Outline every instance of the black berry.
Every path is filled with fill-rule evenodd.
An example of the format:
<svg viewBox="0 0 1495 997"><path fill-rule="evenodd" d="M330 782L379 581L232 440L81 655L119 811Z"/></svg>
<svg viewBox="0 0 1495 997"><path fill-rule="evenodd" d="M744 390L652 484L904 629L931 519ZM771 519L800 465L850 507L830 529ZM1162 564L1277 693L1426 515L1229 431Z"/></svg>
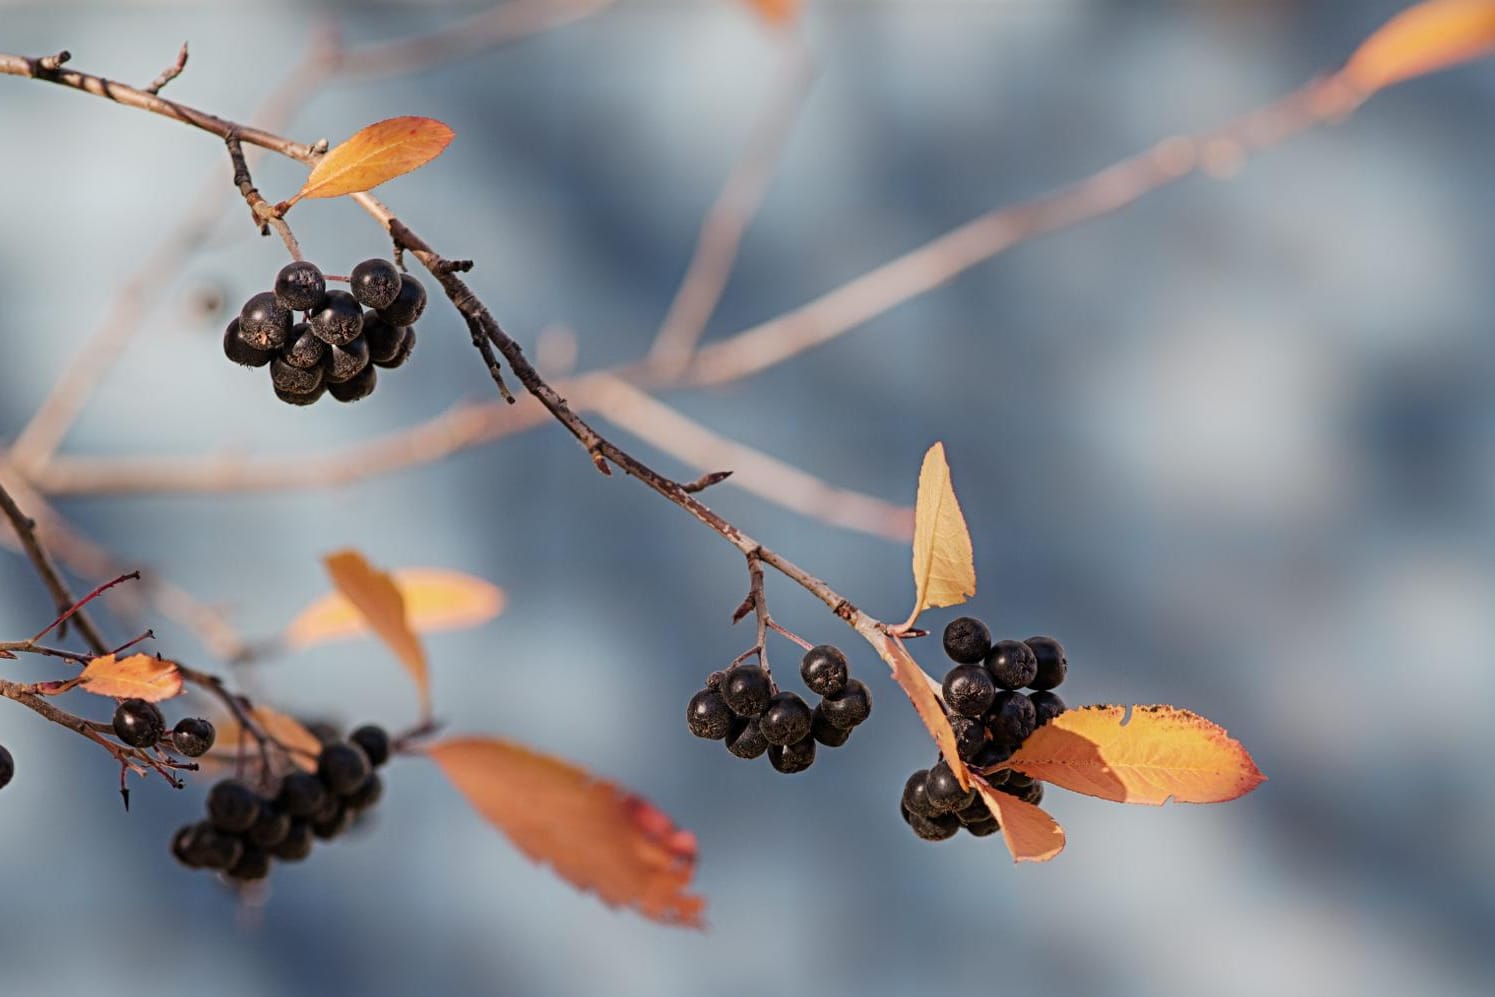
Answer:
<svg viewBox="0 0 1495 997"><path fill-rule="evenodd" d="M942 691L947 706L954 712L963 716L979 717L989 708L996 694L996 688L990 675L983 666L975 664L961 664L950 670L945 677Z"/></svg>
<svg viewBox="0 0 1495 997"><path fill-rule="evenodd" d="M1022 782L1015 780L1010 780L1007 784L997 787L1000 791L1034 805L1040 803L1043 797L1043 786L1041 782L1029 780Z"/></svg>
<svg viewBox="0 0 1495 997"><path fill-rule="evenodd" d="M286 345L280 352L280 359L290 366L298 369L307 370L320 367L325 361L328 346L312 332L310 326L305 323L299 323L293 327L291 334Z"/></svg>
<svg viewBox="0 0 1495 997"><path fill-rule="evenodd" d="M961 824L965 826L981 823L994 819L984 799L978 793L973 802L961 810L957 811L955 815Z"/></svg>
<svg viewBox="0 0 1495 997"><path fill-rule="evenodd" d="M1037 660L1037 676L1028 684L1033 690L1050 690L1062 684L1067 674L1067 662L1063 646L1052 637L1042 636L1029 637L1025 642L1033 652Z"/></svg>
<svg viewBox="0 0 1495 997"><path fill-rule="evenodd" d="M318 839L329 840L338 836L345 832L351 824L353 813L339 800L334 798L311 823L312 832Z"/></svg>
<svg viewBox="0 0 1495 997"><path fill-rule="evenodd" d="M973 664L982 661L991 646L991 640L988 628L981 621L971 617L960 617L950 622L946 627L943 634L943 644L946 654L954 661L964 664Z"/></svg>
<svg viewBox="0 0 1495 997"><path fill-rule="evenodd" d="M354 730L349 737L350 741L362 749L373 767L377 768L383 766L391 756L391 745L387 732L381 727L374 725L364 725Z"/></svg>
<svg viewBox="0 0 1495 997"><path fill-rule="evenodd" d="M327 391L336 400L343 403L351 403L369 396L377 385L377 369L370 365L344 383L327 383Z"/></svg>
<svg viewBox="0 0 1495 997"><path fill-rule="evenodd" d="M1036 781L1034 778L1024 773L1014 770L1008 770L1009 777L1007 781L1012 789L1019 789L1029 787L1033 785Z"/></svg>
<svg viewBox="0 0 1495 997"><path fill-rule="evenodd" d="M836 695L845 688L849 675L849 667L845 654L833 645L819 645L806 652L801 662L801 676L807 687L812 693L822 696Z"/></svg>
<svg viewBox="0 0 1495 997"><path fill-rule="evenodd" d="M285 345L288 340L292 323L292 312L277 299L273 292L259 292L246 301L239 316L239 335L245 343L258 350L275 350Z"/></svg>
<svg viewBox="0 0 1495 997"><path fill-rule="evenodd" d="M249 830L259 817L263 802L250 787L238 780L228 779L216 783L210 790L207 797L207 814L213 826L223 831L236 834Z"/></svg>
<svg viewBox="0 0 1495 997"><path fill-rule="evenodd" d="M339 742L325 746L318 759L318 776L331 792L338 796L346 796L356 791L372 771L368 758L360 748L347 742Z"/></svg>
<svg viewBox="0 0 1495 997"><path fill-rule="evenodd" d="M929 770L921 769L912 774L906 781L901 798L901 804L904 810L917 816L928 817L937 816L939 812L930 801L927 792Z"/></svg>
<svg viewBox="0 0 1495 997"><path fill-rule="evenodd" d="M988 836L1000 831L1000 825L996 819L992 818L987 821L965 825L965 830L974 836L981 837Z"/></svg>
<svg viewBox="0 0 1495 997"><path fill-rule="evenodd" d="M283 391L278 388L273 390L278 399L290 405L303 407L315 404L329 390L324 383L308 394L296 394Z"/></svg>
<svg viewBox="0 0 1495 997"><path fill-rule="evenodd" d="M171 843L171 852L178 861L190 868L200 868L201 864L193 847L195 826L188 825L178 829L173 836Z"/></svg>
<svg viewBox="0 0 1495 997"><path fill-rule="evenodd" d="M409 358L412 353L416 343L416 331L410 327L402 327L404 331L394 354L387 360L373 360L375 366L386 369L395 369L403 365Z"/></svg>
<svg viewBox="0 0 1495 997"><path fill-rule="evenodd" d="M314 843L311 826L303 820L293 820L284 839L270 850L274 857L283 861L300 861L310 854Z"/></svg>
<svg viewBox="0 0 1495 997"><path fill-rule="evenodd" d="M924 840L933 841L946 840L959 832L961 825L953 814L944 814L933 817L927 817L912 813L905 810L903 814L905 820L914 831L917 836Z"/></svg>
<svg viewBox="0 0 1495 997"><path fill-rule="evenodd" d="M292 820L289 815L265 805L261 810L260 815L244 836L248 843L263 849L270 849L282 842L289 832Z"/></svg>
<svg viewBox="0 0 1495 997"><path fill-rule="evenodd" d="M986 744L986 733L984 725L979 719L958 715L948 718L955 737L958 755L963 760L972 761Z"/></svg>
<svg viewBox="0 0 1495 997"><path fill-rule="evenodd" d="M979 769L985 769L1006 762L1012 755L1014 748L1010 745L995 741L987 741L970 761L971 765ZM1005 781L1007 770L1003 771L987 777L989 782L996 778Z"/></svg>
<svg viewBox="0 0 1495 997"><path fill-rule="evenodd" d="M260 367L270 363L276 354L274 349L260 350L246 343L240 335L240 320L236 317L230 322L225 331L223 339L223 350L226 357L237 364L248 367Z"/></svg>
<svg viewBox="0 0 1495 997"><path fill-rule="evenodd" d="M204 821L181 830L173 839L173 851L183 862L191 867L225 870L236 864L242 855L243 843L237 836L225 832Z"/></svg>
<svg viewBox="0 0 1495 997"><path fill-rule="evenodd" d="M363 339L368 345L371 362L381 365L390 363L402 348L409 327L392 325L386 322L373 311L365 311L363 318Z"/></svg>
<svg viewBox="0 0 1495 997"><path fill-rule="evenodd" d="M310 395L318 392L323 386L323 368L319 366L308 369L302 369L291 365L282 358L276 358L270 366L272 384L278 395L282 393L292 395Z"/></svg>
<svg viewBox="0 0 1495 997"><path fill-rule="evenodd" d="M215 740L215 730L211 722L201 718L183 718L174 726L172 734L172 744L176 751L188 757L199 757L211 749Z"/></svg>
<svg viewBox="0 0 1495 997"><path fill-rule="evenodd" d="M768 750L769 744L763 735L758 718L740 718L734 717L726 741L728 749L734 756L745 759L755 759Z"/></svg>
<svg viewBox="0 0 1495 997"><path fill-rule="evenodd" d="M329 794L320 779L309 773L299 771L288 774L282 782L276 801L277 806L293 817L310 817L322 807Z"/></svg>
<svg viewBox="0 0 1495 997"><path fill-rule="evenodd" d="M350 380L369 366L369 349L361 337L341 346L330 346L324 361L325 372L324 377L329 384L339 384Z"/></svg>
<svg viewBox="0 0 1495 997"><path fill-rule="evenodd" d="M362 330L362 309L352 294L341 290L332 290L327 292L320 306L309 315L308 323L313 333L329 345L337 346L349 344L358 337Z"/></svg>
<svg viewBox="0 0 1495 997"><path fill-rule="evenodd" d="M295 261L282 268L276 277L274 291L276 298L289 310L299 312L311 311L321 303L326 291L326 282L321 270L312 263L304 261Z"/></svg>
<svg viewBox="0 0 1495 997"><path fill-rule="evenodd" d="M1042 726L1066 711L1066 705L1058 695L1050 691L1043 690L1031 693L1027 696L1034 706L1035 714L1035 729Z"/></svg>
<svg viewBox="0 0 1495 997"><path fill-rule="evenodd" d="M812 737L806 736L801 740L786 746L769 744L768 753L769 760L773 768L784 774L794 774L808 769L814 761L816 750L816 742Z"/></svg>
<svg viewBox="0 0 1495 997"><path fill-rule="evenodd" d="M116 735L122 742L133 747L148 747L157 743L165 731L165 721L159 709L153 704L141 699L126 699L117 706L113 719L113 727Z"/></svg>
<svg viewBox="0 0 1495 997"><path fill-rule="evenodd" d="M344 798L345 805L352 811L361 811L370 809L377 804L382 797L383 789L383 781L377 773L373 773L352 793Z"/></svg>
<svg viewBox="0 0 1495 997"><path fill-rule="evenodd" d="M268 875L270 868L270 857L265 851L252 845L245 845L237 862L225 874L231 879L246 882L261 880Z"/></svg>
<svg viewBox="0 0 1495 997"><path fill-rule="evenodd" d="M426 293L422 285L414 278L408 274L401 274L400 279L400 286L394 301L385 307L377 310L382 318L391 325L410 326L420 317L426 303Z"/></svg>
<svg viewBox="0 0 1495 997"><path fill-rule="evenodd" d="M10 752L4 746L0 746L0 789L2 789L12 781L15 772L14 759Z"/></svg>
<svg viewBox="0 0 1495 997"><path fill-rule="evenodd" d="M824 697L819 705L828 722L838 727L849 730L865 721L870 715L872 704L870 692L861 681L853 678L848 680L846 688L837 695Z"/></svg>
<svg viewBox="0 0 1495 997"><path fill-rule="evenodd" d="M791 691L784 691L773 696L759 720L762 733L771 746L786 746L803 740L810 734L813 718L811 709L798 694Z"/></svg>
<svg viewBox="0 0 1495 997"><path fill-rule="evenodd" d="M1019 692L1005 690L998 694L986 716L986 723L993 739L1013 747L1019 746L1033 732L1036 721L1036 713L1032 701L1025 695Z"/></svg>
<svg viewBox="0 0 1495 997"><path fill-rule="evenodd" d="M811 734L817 742L828 747L839 747L845 744L851 735L853 729L838 727L827 718L821 706L817 705L813 713L813 718L811 728Z"/></svg>
<svg viewBox="0 0 1495 997"><path fill-rule="evenodd" d="M995 643L985 658L985 666L997 687L1012 690L1027 686L1035 678L1038 668L1037 658L1027 644L1014 640L1002 640Z"/></svg>
<svg viewBox="0 0 1495 997"><path fill-rule="evenodd" d="M772 694L772 683L767 672L760 666L740 665L729 670L721 685L720 692L727 705L739 716L750 717L760 716L767 707Z"/></svg>
<svg viewBox="0 0 1495 997"><path fill-rule="evenodd" d="M724 739L730 731L735 715L718 691L710 689L702 689L691 698L687 706L687 723L692 734L698 737L713 740Z"/></svg>
<svg viewBox="0 0 1495 997"><path fill-rule="evenodd" d="M943 759L929 770L926 785L926 792L931 808L937 813L953 813L970 805L975 797L974 791L961 789L958 778Z"/></svg>
<svg viewBox="0 0 1495 997"><path fill-rule="evenodd" d="M374 258L363 261L355 266L350 275L351 294L364 306L374 309L386 308L395 303L401 289L401 274L394 264L384 259Z"/></svg>

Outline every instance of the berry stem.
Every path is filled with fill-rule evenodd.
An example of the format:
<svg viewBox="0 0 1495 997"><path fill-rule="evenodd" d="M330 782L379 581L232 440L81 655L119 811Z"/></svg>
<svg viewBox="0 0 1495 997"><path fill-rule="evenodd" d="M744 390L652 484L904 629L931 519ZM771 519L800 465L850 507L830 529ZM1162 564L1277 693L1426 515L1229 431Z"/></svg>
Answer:
<svg viewBox="0 0 1495 997"><path fill-rule="evenodd" d="M303 261L303 256L299 244L278 207L270 205L254 187L241 144L239 128L233 125L223 137L234 168L233 182L238 188L251 212L255 224L263 236L268 233L268 227L274 227L294 261Z"/></svg>

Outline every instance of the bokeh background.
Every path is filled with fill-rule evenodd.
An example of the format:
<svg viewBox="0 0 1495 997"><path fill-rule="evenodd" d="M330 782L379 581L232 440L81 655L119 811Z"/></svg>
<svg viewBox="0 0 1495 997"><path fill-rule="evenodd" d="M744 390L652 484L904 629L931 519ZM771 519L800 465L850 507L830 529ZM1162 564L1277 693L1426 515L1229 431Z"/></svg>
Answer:
<svg viewBox="0 0 1495 997"><path fill-rule="evenodd" d="M866 648L853 652L878 708L849 745L792 779L688 737L681 711L692 690L751 641L727 622L746 585L741 557L640 486L599 476L561 429L549 426L428 466L333 491L222 497L97 495L60 508L129 564L154 568L265 635L326 589L317 556L353 544L383 565L430 564L470 571L506 587L508 612L480 630L431 638L438 708L455 731L502 732L641 790L699 835L710 932L675 931L599 905L520 857L423 762L395 762L375 830L275 873L269 905L249 924L215 880L174 866L167 837L201 806L200 792L139 783L127 816L99 751L12 704L0 705L0 734L21 772L0 798L0 993L224 994L1488 993L1495 984L1495 779L1495 670L1495 280L1495 66L1487 61L1379 95L1348 121L1269 152L1227 183L1194 177L1108 218L1026 244L806 355L729 388L664 395L690 417L843 486L909 504L922 450L944 439L974 536L981 591L970 607L1003 634L1056 633L1070 650L1069 702L1175 703L1212 717L1245 741L1271 782L1222 807L1127 808L1051 791L1070 844L1050 865L1014 867L996 839L919 843L896 816L901 783L933 750L907 703ZM821 1L801 25L820 72L708 336L716 339L789 309L991 207L1040 194L1175 133L1217 125L1340 63L1400 2ZM781 66L779 41L739 2L623 2L599 16L418 75L321 89L290 126L306 140L405 112L445 119L459 138L435 166L389 185L386 199L447 254L479 260L472 282L527 347L553 323L575 329L583 370L641 356L667 306L700 223ZM33 82L0 77L0 437L13 437L197 182L228 169L219 143L174 124ZM359 406L279 406L261 377L226 364L204 298L236 303L266 286L283 258L230 204L206 250L192 257L65 445L78 454L311 453L355 442L492 394L454 313L432 307L415 361ZM80 68L144 83L190 38L193 61L169 95L236 118L248 115L330 17L354 44L429 32L482 9L469 4L0 4L0 49L36 55L68 47ZM911 596L906 547L811 520L723 485L710 503L880 616L900 617ZM401 725L415 714L408 683L386 653L362 642L272 660L243 677L277 703L312 714ZM352 204L322 201L296 210L302 245L333 272L386 247ZM30 634L50 612L22 559L0 554L0 634ZM770 575L774 613L811 639L855 643L821 607ZM114 619L114 630L154 624L164 652L210 663L192 635L161 620ZM295 164L264 161L255 180L274 200L299 183Z"/></svg>

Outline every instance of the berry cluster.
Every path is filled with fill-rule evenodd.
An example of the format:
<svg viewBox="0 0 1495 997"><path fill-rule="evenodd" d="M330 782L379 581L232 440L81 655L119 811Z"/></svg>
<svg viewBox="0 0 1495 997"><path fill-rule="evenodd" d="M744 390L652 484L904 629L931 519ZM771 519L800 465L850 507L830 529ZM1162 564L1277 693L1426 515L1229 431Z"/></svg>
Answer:
<svg viewBox="0 0 1495 997"><path fill-rule="evenodd" d="M1064 650L1057 640L1044 636L993 642L986 624L967 616L952 621L942 634L945 652L956 664L944 677L942 689L945 710L954 733L960 758L980 771L1005 762L1033 731L1062 713L1066 705L1052 690L1063 682L1068 669ZM963 828L980 837L999 830L998 822L978 793L963 789L950 767L942 758L933 767L915 772L905 783L900 805L901 816L921 839L946 840ZM1013 770L999 770L985 777L993 788L1037 805L1043 797L1043 783Z"/></svg>
<svg viewBox="0 0 1495 997"><path fill-rule="evenodd" d="M232 778L221 780L211 787L206 800L207 820L180 828L171 839L172 854L187 867L220 871L230 880L242 883L263 879L268 875L272 859L295 863L311 853L314 837L329 841L346 831L358 816L372 808L382 796L383 782L375 770L389 759L391 748L387 733L380 727L369 725L356 729L347 741L335 741L325 744L318 758L316 774L298 770L283 776L272 795L262 795L245 782Z"/></svg>
<svg viewBox="0 0 1495 997"><path fill-rule="evenodd" d="M311 405L327 393L340 402L353 402L368 396L376 386L378 368L394 369L406 363L417 341L413 325L426 305L426 292L420 283L385 260L374 258L359 263L348 278L351 291L327 290L326 278L316 265L301 260L286 265L277 275L274 290L253 294L224 332L224 354L235 363L251 367L269 366L274 392L282 401L295 405ZM302 312L306 321L294 323L295 312Z"/></svg>
<svg viewBox="0 0 1495 997"><path fill-rule="evenodd" d="M848 661L841 650L828 644L811 648L802 659L800 673L807 688L821 699L812 710L802 697L791 691L778 691L768 670L760 665L738 664L708 677L707 686L692 697L687 706L687 723L692 734L709 740L724 740L729 751L738 757L750 760L766 753L774 769L787 775L808 769L815 759L817 743L831 748L845 744L854 728L869 718L872 703L870 692L862 682L850 677Z"/></svg>

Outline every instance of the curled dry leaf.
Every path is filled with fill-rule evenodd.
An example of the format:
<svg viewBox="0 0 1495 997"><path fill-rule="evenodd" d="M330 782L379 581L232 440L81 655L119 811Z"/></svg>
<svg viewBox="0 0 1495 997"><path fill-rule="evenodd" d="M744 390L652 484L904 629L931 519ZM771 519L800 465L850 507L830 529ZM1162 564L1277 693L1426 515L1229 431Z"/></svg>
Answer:
<svg viewBox="0 0 1495 997"><path fill-rule="evenodd" d="M1087 706L1067 711L1034 732L1006 764L1010 767L1063 788L1112 801L1160 805L1171 799L1192 804L1230 801L1252 791L1266 779L1243 746L1222 728L1197 714L1167 705L1134 707L1129 721L1123 726L1124 706Z"/></svg>
<svg viewBox="0 0 1495 997"><path fill-rule="evenodd" d="M111 654L92 659L78 678L77 685L85 691L98 695L123 699L134 698L157 702L175 697L183 691L183 680L176 663L147 654L135 654L120 660Z"/></svg>
<svg viewBox="0 0 1495 997"><path fill-rule="evenodd" d="M1363 42L1340 73L1341 78L1367 95L1384 87L1422 75L1453 67L1495 51L1495 0L1428 0L1402 11Z"/></svg>
<svg viewBox="0 0 1495 997"><path fill-rule="evenodd" d="M369 190L391 179L419 168L443 152L455 134L445 123L430 118L407 116L384 120L368 126L330 150L317 162L300 191L286 203L286 207L304 198L330 198Z"/></svg>
<svg viewBox="0 0 1495 997"><path fill-rule="evenodd" d="M418 634L473 627L491 620L503 611L506 599L503 590L482 579L459 572L435 568L416 567L395 570L389 575L403 599L405 616L411 630ZM308 606L287 628L284 639L293 647L304 648L326 642L368 634L371 629L363 615L341 593L333 592Z"/></svg>
<svg viewBox="0 0 1495 997"><path fill-rule="evenodd" d="M581 889L595 891L607 904L630 906L653 920L700 927L705 901L685 892L695 867L696 843L694 834L676 828L668 816L648 802L569 763L498 738L466 737L444 740L426 749L446 776L484 818L507 835L522 852L534 860L551 865L560 876Z"/></svg>
<svg viewBox="0 0 1495 997"><path fill-rule="evenodd" d="M920 471L917 494L912 565L916 591L915 605L903 628L909 628L925 608L957 605L976 593L976 582L972 544L967 526L955 495L942 443L936 443L927 451Z"/></svg>
<svg viewBox="0 0 1495 997"><path fill-rule="evenodd" d="M1047 812L1035 805L994 789L977 775L973 780L975 787L1000 824L1003 838L1015 862L1046 862L1057 856L1065 848L1066 841L1063 829Z"/></svg>
<svg viewBox="0 0 1495 997"><path fill-rule="evenodd" d="M891 666L894 678L912 702L921 720L934 738L944 757L964 788L970 788L970 778L963 760L959 756L954 733L940 701L935 691L938 687L914 660L900 639L881 634L873 642L880 656Z"/></svg>
<svg viewBox="0 0 1495 997"><path fill-rule="evenodd" d="M415 681L420 698L422 715L428 717L431 711L428 663L424 649L407 618L404 596L390 575L373 567L357 551L345 550L326 556L324 562L336 588L363 618L377 635L397 656Z"/></svg>

